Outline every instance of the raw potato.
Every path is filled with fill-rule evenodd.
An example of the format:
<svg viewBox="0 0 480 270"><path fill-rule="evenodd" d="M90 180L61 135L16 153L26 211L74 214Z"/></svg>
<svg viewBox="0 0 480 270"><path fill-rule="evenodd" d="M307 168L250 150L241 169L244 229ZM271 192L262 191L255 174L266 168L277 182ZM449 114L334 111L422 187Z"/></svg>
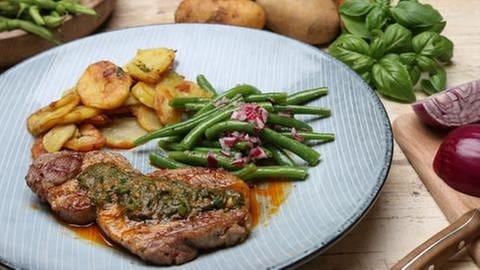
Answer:
<svg viewBox="0 0 480 270"><path fill-rule="evenodd" d="M92 107L102 109L114 109L122 105L127 99L129 95L132 82L132 78L119 67L108 61L100 61L89 66L78 81L76 88L83 104Z"/></svg>
<svg viewBox="0 0 480 270"><path fill-rule="evenodd" d="M53 128L48 132L47 132L43 138L43 148L50 153L59 151L63 146L75 133L77 128L73 123L69 125L57 126Z"/></svg>
<svg viewBox="0 0 480 270"><path fill-rule="evenodd" d="M100 149L106 144L106 140L100 131L91 124L84 124L75 132L74 137L65 142L64 147L74 151L86 152L89 151Z"/></svg>
<svg viewBox="0 0 480 270"><path fill-rule="evenodd" d="M298 0L294 1L288 0L257 0L256 2L263 7L267 15L267 27L273 31L311 44L322 44L327 43L334 39L338 33L340 24L338 12L335 3L331 0Z"/></svg>
<svg viewBox="0 0 480 270"><path fill-rule="evenodd" d="M47 131L61 121L61 119L76 107L80 102L80 98L76 91L72 91L67 94L63 96L60 100L54 102L32 114L27 120L27 127L30 133L37 136Z"/></svg>
<svg viewBox="0 0 480 270"><path fill-rule="evenodd" d="M156 114L155 111L146 106L142 105L139 105L132 108L132 113L136 116L137 120L141 127L150 132L158 129L162 127L163 126L159 120L159 119Z"/></svg>
<svg viewBox="0 0 480 270"><path fill-rule="evenodd" d="M102 134L106 137L106 145L109 147L116 148L127 149L131 148L135 146L133 142L138 138L148 133L137 122L136 118L130 117L123 118L117 118L112 121L112 123L106 126L101 129Z"/></svg>
<svg viewBox="0 0 480 270"><path fill-rule="evenodd" d="M154 108L154 104L153 106L154 101L155 89L155 85L148 84L143 82L137 82L133 87L132 89L132 93L133 97L137 99L139 102L151 108Z"/></svg>
<svg viewBox="0 0 480 270"><path fill-rule="evenodd" d="M126 66L127 71L131 76L137 80L153 84L158 83L162 78L164 74L170 70L174 61L175 57L175 51L171 49L163 48L157 48L155 49L137 50L137 53L134 59L131 60Z"/></svg>
<svg viewBox="0 0 480 270"><path fill-rule="evenodd" d="M68 124L79 123L83 121L91 118L101 114L103 112L99 109L81 105L76 107L71 111L60 119L60 121L56 124L64 125Z"/></svg>
<svg viewBox="0 0 480 270"><path fill-rule="evenodd" d="M261 29L265 26L266 19L265 12L258 4L252 1L242 0L184 0L178 7L175 14L175 22L180 23L214 23L234 25L247 27Z"/></svg>

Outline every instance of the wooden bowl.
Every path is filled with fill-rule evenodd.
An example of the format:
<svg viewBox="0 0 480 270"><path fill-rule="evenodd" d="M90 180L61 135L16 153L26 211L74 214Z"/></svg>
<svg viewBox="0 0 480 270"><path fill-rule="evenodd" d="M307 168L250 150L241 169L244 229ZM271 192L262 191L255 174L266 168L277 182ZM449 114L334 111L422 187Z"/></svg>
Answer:
<svg viewBox="0 0 480 270"><path fill-rule="evenodd" d="M0 58L0 67L7 67L19 62L24 59L57 45L40 37L26 32L22 30L14 30L6 32L0 32L0 51L2 55ZM70 41L89 34L94 31L106 20L113 10L116 0L82 0L82 4L95 9L97 16L80 15L68 16L62 26L52 30L56 37L64 42Z"/></svg>

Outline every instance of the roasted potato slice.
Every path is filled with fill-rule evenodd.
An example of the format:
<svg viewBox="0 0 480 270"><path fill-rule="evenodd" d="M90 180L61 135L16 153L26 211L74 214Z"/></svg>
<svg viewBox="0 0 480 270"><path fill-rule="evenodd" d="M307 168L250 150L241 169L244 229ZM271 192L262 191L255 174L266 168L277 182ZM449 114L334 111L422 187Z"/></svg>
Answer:
<svg viewBox="0 0 480 270"><path fill-rule="evenodd" d="M101 129L102 134L106 137L106 144L108 147L126 149L131 148L135 146L133 143L136 139L143 135L147 134L147 131L141 127L135 118L131 117L127 117L123 118L117 118L113 119L112 123L106 126Z"/></svg>
<svg viewBox="0 0 480 270"><path fill-rule="evenodd" d="M119 67L108 61L100 61L89 66L85 71L79 80L76 87L77 91L80 96L82 103L87 106L102 109L114 109L124 104L127 99L130 92L130 87L132 83L132 78Z"/></svg>
<svg viewBox="0 0 480 270"><path fill-rule="evenodd" d="M128 97L122 106L132 106L140 104L140 101L134 96L132 92L130 92Z"/></svg>
<svg viewBox="0 0 480 270"><path fill-rule="evenodd" d="M110 117L108 115L104 114L100 114L100 115L95 116L84 121L85 124L91 124L98 127L101 126L103 126L110 123L112 121Z"/></svg>
<svg viewBox="0 0 480 270"><path fill-rule="evenodd" d="M151 131L156 130L162 127L163 126L160 121L155 112L155 111L146 106L142 105L138 105L132 108L132 112L136 117L141 127L150 132Z"/></svg>
<svg viewBox="0 0 480 270"><path fill-rule="evenodd" d="M181 97L212 97L213 93L206 91L201 88L197 84L190 81L183 81L183 82L175 87L176 92L177 90L177 95Z"/></svg>
<svg viewBox="0 0 480 270"><path fill-rule="evenodd" d="M154 106L156 114L162 124L165 125L178 122L181 117L181 111L173 108L169 105L169 102L176 97L175 91L167 86L161 85L157 85L155 94L154 99Z"/></svg>
<svg viewBox="0 0 480 270"><path fill-rule="evenodd" d="M154 84L159 82L162 78L164 74L170 70L174 61L175 57L175 51L167 48L157 48L155 49L137 50L137 53L134 59L131 60L126 66L127 72L134 78L139 81Z"/></svg>
<svg viewBox="0 0 480 270"><path fill-rule="evenodd" d="M66 142L65 141L64 147L68 149L76 151L85 152L100 149L105 146L106 142L106 138L102 134L97 128L91 124L82 124L79 128L75 133L73 137Z"/></svg>
<svg viewBox="0 0 480 270"><path fill-rule="evenodd" d="M38 137L40 138L37 138L32 146L31 151L32 158L35 160L36 159L40 156L46 153L48 153L43 146L43 137Z"/></svg>
<svg viewBox="0 0 480 270"><path fill-rule="evenodd" d="M155 85L149 84L142 82L138 82L133 86L132 91L132 95L137 99L143 104L151 108L154 108L154 104L155 89Z"/></svg>
<svg viewBox="0 0 480 270"><path fill-rule="evenodd" d="M27 127L30 133L36 136L43 133L47 131L61 121L61 119L76 107L80 102L80 98L77 92L73 91L63 96L60 100L53 102L47 106L42 108L31 115L29 117L27 120Z"/></svg>
<svg viewBox="0 0 480 270"><path fill-rule="evenodd" d="M43 148L50 153L59 151L68 140L76 133L77 127L73 124L66 125L56 126L50 130L44 135L43 140Z"/></svg>
<svg viewBox="0 0 480 270"><path fill-rule="evenodd" d="M64 125L68 124L79 123L87 119L100 115L102 112L102 110L95 108L81 105L76 107L67 114L61 118L59 122L56 124Z"/></svg>

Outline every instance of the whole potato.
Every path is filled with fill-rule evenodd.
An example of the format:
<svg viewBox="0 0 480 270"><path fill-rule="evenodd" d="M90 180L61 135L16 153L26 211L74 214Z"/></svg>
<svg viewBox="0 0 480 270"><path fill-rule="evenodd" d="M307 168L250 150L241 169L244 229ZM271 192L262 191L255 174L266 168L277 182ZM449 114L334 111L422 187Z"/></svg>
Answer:
<svg viewBox="0 0 480 270"><path fill-rule="evenodd" d="M214 23L234 25L262 29L265 25L266 19L264 10L259 5L252 1L246 0L183 0L177 8L175 15L175 22L180 23L184 22L193 23Z"/></svg>
<svg viewBox="0 0 480 270"><path fill-rule="evenodd" d="M289 0L257 0L256 2L264 8L267 16L267 27L273 31L311 44L323 44L329 42L335 38L339 30L339 17L336 5L332 0L297 0L293 1Z"/></svg>

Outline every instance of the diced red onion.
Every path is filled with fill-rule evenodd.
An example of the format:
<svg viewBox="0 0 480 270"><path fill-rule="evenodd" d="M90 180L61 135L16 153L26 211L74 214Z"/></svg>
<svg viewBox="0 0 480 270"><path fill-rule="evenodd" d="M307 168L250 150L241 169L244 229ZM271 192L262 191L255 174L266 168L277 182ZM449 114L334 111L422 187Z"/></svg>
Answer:
<svg viewBox="0 0 480 270"><path fill-rule="evenodd" d="M222 152L220 153L227 157L230 157L231 153L232 152L228 151L222 149L220 152Z"/></svg>
<svg viewBox="0 0 480 270"><path fill-rule="evenodd" d="M303 142L304 140L304 138L298 134L295 128L293 127L292 126L291 133L292 138L300 142Z"/></svg>
<svg viewBox="0 0 480 270"><path fill-rule="evenodd" d="M480 121L480 80L476 80L447 90L420 101L412 105L414 111L424 122L435 127L448 128L456 127Z"/></svg>
<svg viewBox="0 0 480 270"><path fill-rule="evenodd" d="M232 113L231 118L237 120L242 121L246 121L253 124L256 128L260 129L264 129L268 116L268 111L254 103L245 103L240 106L240 108Z"/></svg>
<svg viewBox="0 0 480 270"><path fill-rule="evenodd" d="M215 102L214 105L215 106L217 107L225 104L229 102L229 99L225 97L222 97L222 98Z"/></svg>
<svg viewBox="0 0 480 270"><path fill-rule="evenodd" d="M254 160L256 160L268 158L268 157L265 151L262 147L257 147L250 149L249 153L249 157Z"/></svg>
<svg viewBox="0 0 480 270"><path fill-rule="evenodd" d="M241 167L242 166L246 163L244 159L242 158L238 158L240 159L235 159L232 163L233 166Z"/></svg>
<svg viewBox="0 0 480 270"><path fill-rule="evenodd" d="M209 167L213 167L216 168L218 164L218 162L213 153L209 152L208 152L207 157L208 165Z"/></svg>
<svg viewBox="0 0 480 270"><path fill-rule="evenodd" d="M221 137L219 140L220 144L222 148L222 149L226 150L230 150L235 144L237 142L237 138L233 136L228 136L224 137Z"/></svg>

